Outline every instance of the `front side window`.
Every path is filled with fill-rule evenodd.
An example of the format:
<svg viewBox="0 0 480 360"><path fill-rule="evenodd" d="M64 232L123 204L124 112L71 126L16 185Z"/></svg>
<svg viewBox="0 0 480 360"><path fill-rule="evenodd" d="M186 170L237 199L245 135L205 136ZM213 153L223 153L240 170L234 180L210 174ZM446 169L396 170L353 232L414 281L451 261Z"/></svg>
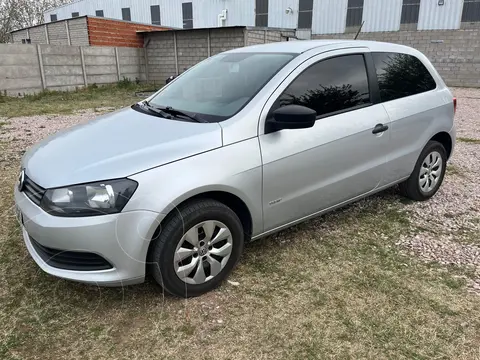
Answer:
<svg viewBox="0 0 480 360"><path fill-rule="evenodd" d="M293 81L276 102L272 110L282 106L291 105L301 105L312 109L316 111L318 116L322 116L343 111L370 103L368 79L363 55L357 54L327 59L315 64L307 69Z"/></svg>
<svg viewBox="0 0 480 360"><path fill-rule="evenodd" d="M435 89L436 85L435 81L428 70L418 58L410 55L398 53L372 53L376 69L380 92L382 102L393 100L417 94Z"/></svg>
<svg viewBox="0 0 480 360"><path fill-rule="evenodd" d="M169 107L189 113L197 114L209 122L216 122L224 120L232 116L242 109L265 85L275 74L293 58L294 54L274 53L233 53L231 54L221 54L208 59L192 68L162 90L150 101L151 105L158 107Z"/></svg>

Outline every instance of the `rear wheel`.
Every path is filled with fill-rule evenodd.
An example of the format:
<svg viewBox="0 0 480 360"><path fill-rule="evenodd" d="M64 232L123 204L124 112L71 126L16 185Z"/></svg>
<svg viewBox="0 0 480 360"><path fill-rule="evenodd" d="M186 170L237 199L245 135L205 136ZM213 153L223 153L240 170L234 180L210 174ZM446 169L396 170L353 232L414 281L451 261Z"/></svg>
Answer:
<svg viewBox="0 0 480 360"><path fill-rule="evenodd" d="M215 288L226 278L238 261L243 250L244 243L243 228L238 216L229 207L215 200L205 199L191 202L181 207L167 218L159 237L155 239L149 254L149 263L150 271L155 279L165 290L174 295L182 297L189 297L198 296Z"/></svg>
<svg viewBox="0 0 480 360"><path fill-rule="evenodd" d="M442 144L436 141L429 141L418 158L415 168L410 177L400 185L401 194L413 200L420 201L424 201L430 199L437 192L443 181L446 169L446 164L447 158L446 151Z"/></svg>

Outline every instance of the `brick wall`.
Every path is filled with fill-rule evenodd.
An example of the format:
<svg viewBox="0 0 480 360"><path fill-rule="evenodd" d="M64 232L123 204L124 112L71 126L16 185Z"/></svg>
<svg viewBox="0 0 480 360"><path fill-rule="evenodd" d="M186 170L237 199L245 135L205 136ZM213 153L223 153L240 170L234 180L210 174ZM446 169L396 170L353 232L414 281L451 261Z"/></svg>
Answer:
<svg viewBox="0 0 480 360"><path fill-rule="evenodd" d="M275 42L286 41L288 37L294 38L296 31L294 30L283 30L267 29L265 30L247 30L247 36L246 40L247 42L247 46Z"/></svg>
<svg viewBox="0 0 480 360"><path fill-rule="evenodd" d="M176 68L174 46L174 32L158 32L147 36L151 40L147 48L148 67L149 77L149 81L151 81L164 84L166 79L170 76L176 74Z"/></svg>
<svg viewBox="0 0 480 360"><path fill-rule="evenodd" d="M65 22L61 21L62 22L56 22L47 24L47 29L49 40L49 44L56 45L68 45L68 34L66 30L66 27Z"/></svg>
<svg viewBox="0 0 480 360"><path fill-rule="evenodd" d="M249 30L247 34L247 46L256 45L265 43L265 39L266 31L264 30Z"/></svg>
<svg viewBox="0 0 480 360"><path fill-rule="evenodd" d="M246 45L263 44L267 37L267 42L284 41L286 36L294 36L296 30L257 29L256 28L236 27L227 27L225 28L220 28L185 30L162 32L153 32L145 35L148 45L147 49L148 67L148 80L163 84L168 77L175 74L180 73L199 62L207 58L209 53L212 56L225 51L245 46ZM177 51L175 54L175 43Z"/></svg>
<svg viewBox="0 0 480 360"><path fill-rule="evenodd" d="M22 43L22 39L27 39L29 38L27 30L20 30L22 31L18 31L12 34L12 37L13 43L17 43L20 44Z"/></svg>
<svg viewBox="0 0 480 360"><path fill-rule="evenodd" d="M72 46L89 46L89 39L87 23L87 18L83 17L84 18L72 19L68 20L68 26L69 30L70 42Z"/></svg>
<svg viewBox="0 0 480 360"><path fill-rule="evenodd" d="M198 30L196 31L181 31L177 32L177 51L179 72L182 72L208 57L208 34L209 30Z"/></svg>
<svg viewBox="0 0 480 360"><path fill-rule="evenodd" d="M31 43L36 44L42 43L45 44L46 42L46 35L45 26L39 26L41 27L37 27L29 29L29 34L31 41Z"/></svg>
<svg viewBox="0 0 480 360"><path fill-rule="evenodd" d="M144 44L143 35L136 32L141 31L157 30L162 29L157 26L152 26L139 24L123 21L118 21L107 19L88 17L88 29L90 45L95 46L135 47L142 48Z"/></svg>
<svg viewBox="0 0 480 360"><path fill-rule="evenodd" d="M211 29L210 33L211 55L213 55L229 50L236 48L245 46L245 37L244 28L220 28L216 29Z"/></svg>
<svg viewBox="0 0 480 360"><path fill-rule="evenodd" d="M371 40L388 42L401 44L413 47L424 53L432 62L445 81L449 86L480 87L480 46L479 35L480 29L447 30L425 31L405 31L361 33L359 37L360 40ZM348 39L352 39L352 34L333 34L329 35L314 35L314 39L327 39L331 38Z"/></svg>

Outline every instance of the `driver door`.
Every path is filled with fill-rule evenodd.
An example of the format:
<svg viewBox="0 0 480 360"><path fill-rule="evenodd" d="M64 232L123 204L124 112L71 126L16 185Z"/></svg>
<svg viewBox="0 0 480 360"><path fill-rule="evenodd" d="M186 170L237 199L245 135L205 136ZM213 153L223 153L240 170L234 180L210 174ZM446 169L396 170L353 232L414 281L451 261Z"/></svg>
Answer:
<svg viewBox="0 0 480 360"><path fill-rule="evenodd" d="M382 105L378 101L374 91L377 85L375 76L368 64L373 65L367 48L352 49L330 52L316 56L305 62L289 75L268 101L261 116L259 141L261 149L263 165L263 194L264 228L266 232L306 217L372 191L381 183L386 164L386 156L389 140L388 131L377 134L371 133L378 124L388 125L388 116ZM265 121L277 107L290 104L302 105L317 110L317 119L314 127L305 129L283 130L265 133Z"/></svg>

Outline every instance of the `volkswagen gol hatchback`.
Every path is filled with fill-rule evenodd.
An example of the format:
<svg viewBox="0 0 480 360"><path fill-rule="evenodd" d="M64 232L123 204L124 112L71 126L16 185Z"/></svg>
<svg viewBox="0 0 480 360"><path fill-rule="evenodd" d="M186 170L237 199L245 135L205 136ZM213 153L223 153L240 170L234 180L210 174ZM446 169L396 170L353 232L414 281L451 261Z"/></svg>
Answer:
<svg viewBox="0 0 480 360"><path fill-rule="evenodd" d="M426 56L411 48L385 43L334 40L285 42L236 49L212 57L193 67L146 100L133 106L61 132L37 144L24 157L19 182L15 190L15 199L27 249L38 265L47 273L67 279L99 285L118 286L143 282L148 272L169 293L184 297L200 295L216 287L231 272L241 255L245 242L262 237L397 184L405 196L418 201L427 200L437 192L445 174L446 163L454 148L455 130L453 121L456 101Z"/></svg>

